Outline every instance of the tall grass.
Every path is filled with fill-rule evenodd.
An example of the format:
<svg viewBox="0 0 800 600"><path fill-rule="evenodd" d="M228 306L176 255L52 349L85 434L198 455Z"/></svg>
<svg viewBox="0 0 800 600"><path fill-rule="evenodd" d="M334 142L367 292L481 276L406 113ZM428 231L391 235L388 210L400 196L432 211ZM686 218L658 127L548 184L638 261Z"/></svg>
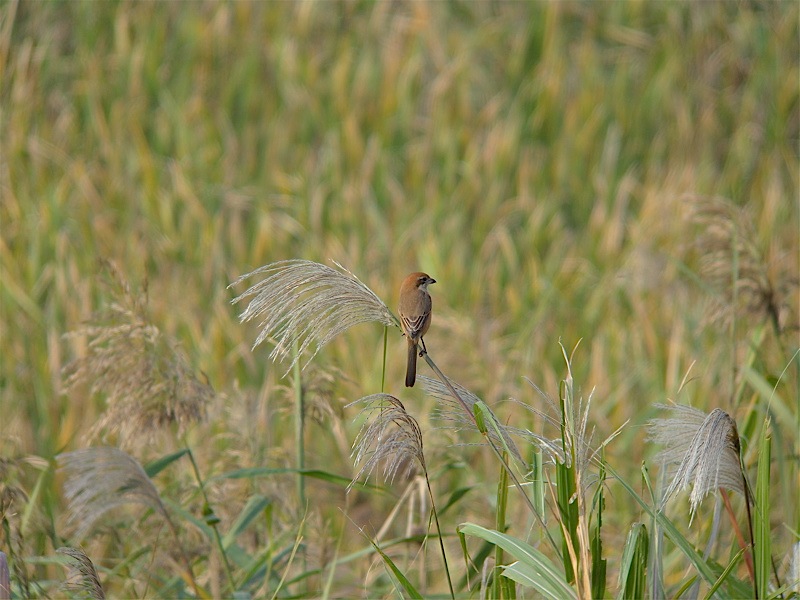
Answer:
<svg viewBox="0 0 800 600"><path fill-rule="evenodd" d="M455 594L527 594L530 573L547 573L547 593L614 596L645 591L670 597L702 580L699 593L789 595L800 527L799 240L800 14L796 3L171 3L11 2L0 4L0 546L8 563L12 598L72 593L58 548L77 546L107 596L361 596L449 594L439 544L446 553ZM302 368L290 374L292 339L270 338L251 351L260 331L238 321L228 284L244 273L291 258L346 266L382 306L395 307L398 281L418 268L436 277L433 326L426 337L431 359L447 379L422 391L402 388L403 343L388 314L377 323L328 322L321 338L298 337ZM747 532L745 496L716 490L690 514L682 491L657 511L668 485L643 428L668 400L726 414L739 431L741 465L752 489L756 587L732 527L714 526L717 513ZM379 391L398 397L421 433L441 535L412 480L350 482L358 471L349 452L366 418L347 404ZM109 510L78 541L69 529L68 474L57 469L56 455L123 444L162 504ZM552 411L545 397L560 405L569 379L575 400L591 398L580 462L564 456L568 411ZM444 382L471 396L460 405ZM769 479L759 462L769 447ZM574 353L566 366L560 344Z"/></svg>

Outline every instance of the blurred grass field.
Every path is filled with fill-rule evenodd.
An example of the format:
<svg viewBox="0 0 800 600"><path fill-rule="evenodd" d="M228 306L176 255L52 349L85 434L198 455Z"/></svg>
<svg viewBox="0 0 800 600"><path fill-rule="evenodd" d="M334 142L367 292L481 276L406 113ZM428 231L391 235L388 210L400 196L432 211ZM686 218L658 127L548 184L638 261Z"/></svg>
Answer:
<svg viewBox="0 0 800 600"><path fill-rule="evenodd" d="M307 566L290 565L293 575L328 564L339 538L342 555L370 547L341 507L370 535L379 529L405 483L390 485L391 496L345 491L333 483L308 479L309 511L298 505L292 475L213 481L214 476L243 467L293 467L295 450L288 365L268 362L268 344L250 351L257 329L239 324L228 283L259 266L291 257L345 265L394 309L399 282L408 271L423 270L433 275L434 321L425 342L442 371L489 402L503 422L540 431L543 424L504 399L540 402L525 376L556 398L565 369L559 341L572 352L574 376L585 396L595 389L590 419L600 441L627 422L604 456L635 487L655 450L645 443L643 426L667 399L733 415L743 436L745 467L754 468L763 419L770 414L774 431L773 548L780 562L800 530L798 286L800 275L800 10L797 2L377 2L7 2L0 5L0 265L0 466L5 533L0 548L18 545L36 596L50 595L64 570L43 559L68 542L56 454L118 439L86 436L107 410L104 395L64 387L62 368L87 351L85 337L63 338L116 299L105 260L147 297L146 317L177 344L193 369L216 390L206 421L159 435L130 452L143 464L189 444L193 449L224 531L255 493L269 498L275 511L239 542L254 551L265 544L292 544L303 520ZM347 403L381 389L384 331L376 325L359 325L324 348L303 375L311 405L306 434L306 467L350 477L356 472L347 452L360 426ZM442 432L429 417L434 401L402 387L405 345L397 331L389 330L386 391L398 395L422 425L434 486L444 500L455 488L476 487L444 516L444 529L490 514L497 481L496 465L472 433ZM714 196L740 207L746 236L779 309L777 328L762 310L739 310L703 274L703 227L690 215ZM160 583L145 587L142 563L129 558L153 541L104 530L83 542L112 596L168 594L169 560L151 567ZM390 594L367 556L337 567L331 586L333 598ZM603 532L612 573L629 524L641 517L635 504L611 483ZM180 506L199 517L202 505L189 465L182 461L155 479ZM190 526L186 533L204 585L219 592L220 559ZM326 586L324 572L285 589L314 597ZM445 593L438 562L428 561L430 593ZM523 538L533 525L513 509L511 531ZM709 524L702 520L686 535L701 547ZM709 319L715 301L734 320ZM676 582L686 566L670 555Z"/></svg>

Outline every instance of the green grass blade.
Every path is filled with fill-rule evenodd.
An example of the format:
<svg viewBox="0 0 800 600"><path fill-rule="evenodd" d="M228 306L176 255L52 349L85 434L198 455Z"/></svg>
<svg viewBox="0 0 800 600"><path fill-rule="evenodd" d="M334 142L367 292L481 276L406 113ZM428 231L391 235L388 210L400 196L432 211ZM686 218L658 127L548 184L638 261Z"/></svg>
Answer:
<svg viewBox="0 0 800 600"><path fill-rule="evenodd" d="M384 553L378 545L372 542L372 545L382 558L385 564L409 596L416 599L422 600L423 597L405 576L402 571L398 568L388 555Z"/></svg>
<svg viewBox="0 0 800 600"><path fill-rule="evenodd" d="M755 510L753 514L755 546L754 566L756 577L756 590L758 598L763 599L768 596L771 565L770 492L771 435L769 431L769 422L765 427L765 433L762 437L759 450L758 470L755 494Z"/></svg>
<svg viewBox="0 0 800 600"><path fill-rule="evenodd" d="M459 533L464 536L468 535L485 540L499 546L518 561L503 570L503 575L519 583L532 587L544 595L554 598L577 598L576 592L567 581L563 570L559 568L545 555L525 542L509 535L492 530L470 523L465 523L458 526Z"/></svg>
<svg viewBox="0 0 800 600"><path fill-rule="evenodd" d="M190 452L188 448L183 448L183 449L160 458L153 461L144 466L143 467L146 474L151 478L155 476L168 466Z"/></svg>
<svg viewBox="0 0 800 600"><path fill-rule="evenodd" d="M591 547L591 576L592 598L601 598L605 597L606 582L607 560L602 557L602 539L601 535L603 518L604 504L604 487L605 471L603 467L604 460L601 460L599 475L600 482L596 489L593 505L596 517L596 522L592 528L590 541Z"/></svg>
<svg viewBox="0 0 800 600"><path fill-rule="evenodd" d="M577 529L578 525L578 507L575 495L575 476L574 467L558 462L556 467L557 502L559 517L564 526L560 530L562 534L562 561L565 567L565 573L568 581L573 582L575 578L575 571L578 565L573 563L569 550L570 544L577 557L578 547Z"/></svg>
<svg viewBox="0 0 800 600"><path fill-rule="evenodd" d="M267 477L276 475L293 474L298 473L298 469L292 468L280 468L252 467L246 468L238 469L214 476L208 481L213 481L223 479L242 479L260 477ZM345 488L349 486L352 480L346 477L318 469L303 469L302 474L306 477L313 478ZM391 492L382 486L356 482L352 488L388 494Z"/></svg>
<svg viewBox="0 0 800 600"><path fill-rule="evenodd" d="M242 533L255 518L261 514L272 501L265 497L257 494L250 497L222 541L223 547L227 549L235 540L238 535Z"/></svg>
<svg viewBox="0 0 800 600"><path fill-rule="evenodd" d="M646 526L642 523L634 523L629 531L621 560L619 579L619 592L617 596L618 600L634 598L645 598L646 577L649 543L649 537Z"/></svg>
<svg viewBox="0 0 800 600"><path fill-rule="evenodd" d="M535 590L544 597L558 599L577 599L577 594L568 592L558 585L552 585L552 582L541 576L541 572L535 568L518 561L503 568L503 577L513 581L521 585Z"/></svg>
<svg viewBox="0 0 800 600"><path fill-rule="evenodd" d="M740 561L745 551L743 547L732 559L729 564L722 573L715 584L711 586L705 597L707 600L711 600L714 596L719 588L725 581L729 575Z"/></svg>
<svg viewBox="0 0 800 600"><path fill-rule="evenodd" d="M446 514L448 510L457 504L460 499L475 488L475 486L465 486L457 489L452 492L448 498L443 508L439 511L439 515L442 516Z"/></svg>
<svg viewBox="0 0 800 600"><path fill-rule="evenodd" d="M670 519L662 512L655 510L643 500L635 490L626 482L621 477L608 463L605 467L609 472L628 492L649 515L654 518L667 536L683 553L697 570L699 574L711 587L717 582L718 576L710 564L696 551L694 547L678 530ZM733 577L729 577L727 582L731 587L733 597L747 597L753 591ZM730 597L719 591L717 597Z"/></svg>
<svg viewBox="0 0 800 600"><path fill-rule="evenodd" d="M500 468L500 476L497 488L496 503L497 508L496 513L495 527L497 531L505 532L506 528L506 513L508 501L508 475L507 470ZM505 563L503 554L503 550L501 546L495 545L495 575L500 573L499 567ZM493 593L493 597L499 598L503 596L501 589L501 577L495 576L492 581ZM507 452L503 454L503 458L507 460L508 454Z"/></svg>

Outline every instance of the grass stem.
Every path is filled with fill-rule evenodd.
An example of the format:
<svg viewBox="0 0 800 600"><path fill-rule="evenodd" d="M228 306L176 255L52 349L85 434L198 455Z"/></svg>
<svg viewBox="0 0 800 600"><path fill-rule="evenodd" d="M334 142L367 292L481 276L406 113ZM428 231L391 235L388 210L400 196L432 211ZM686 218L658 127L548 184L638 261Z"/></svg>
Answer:
<svg viewBox="0 0 800 600"><path fill-rule="evenodd" d="M214 537L216 545L222 559L231 593L235 592L237 587L234 578L231 566L226 552L217 526L218 522L218 518L214 515L205 487L203 479L193 453L187 442L185 442L189 457L198 486L204 500L203 517L206 523L210 525L214 533ZM169 520L170 527L174 527ZM173 532L177 537L177 533Z"/></svg>

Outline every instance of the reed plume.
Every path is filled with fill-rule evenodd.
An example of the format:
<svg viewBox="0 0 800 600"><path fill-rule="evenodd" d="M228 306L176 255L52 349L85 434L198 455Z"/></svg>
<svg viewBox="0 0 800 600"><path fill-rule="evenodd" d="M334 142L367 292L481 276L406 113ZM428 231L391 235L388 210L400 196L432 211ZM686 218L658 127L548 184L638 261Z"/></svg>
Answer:
<svg viewBox="0 0 800 600"><path fill-rule="evenodd" d="M690 221L700 228L693 245L698 255L699 274L711 293L706 316L707 320L728 325L737 314L768 319L779 334L785 329L791 312L790 292L798 287L798 277L787 270L791 261L781 260L768 261L759 245L752 224L753 219L745 207L740 207L725 198L690 195L684 197Z"/></svg>

